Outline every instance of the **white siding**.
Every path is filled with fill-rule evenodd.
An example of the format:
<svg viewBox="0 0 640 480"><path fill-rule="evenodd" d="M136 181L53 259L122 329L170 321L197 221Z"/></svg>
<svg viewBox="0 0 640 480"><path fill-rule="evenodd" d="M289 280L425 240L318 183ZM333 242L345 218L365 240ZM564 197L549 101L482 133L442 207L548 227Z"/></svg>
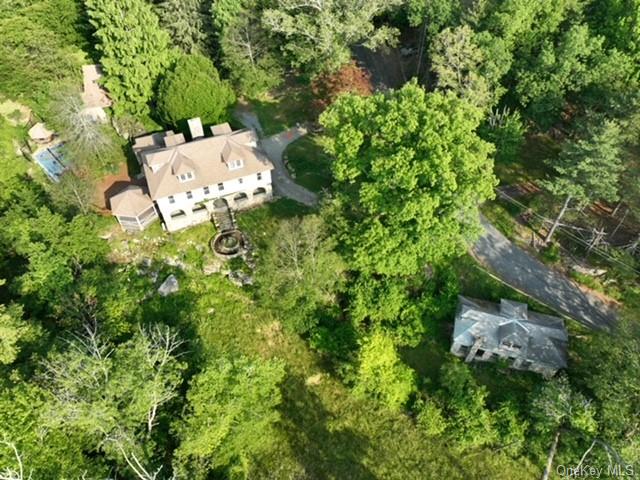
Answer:
<svg viewBox="0 0 640 480"><path fill-rule="evenodd" d="M224 182L224 190L219 191L217 184L209 185L209 195L204 195L204 188L194 188L191 192L193 197L188 200L186 192L173 195L175 202L170 204L168 196L156 199L156 203L163 218L168 231L173 231L206 221L210 218L209 211L212 207L213 200L221 197L225 198L232 209L248 208L271 198L272 194L271 183L271 172L267 170L261 173L260 181L256 173ZM207 209L193 212L194 206L204 201ZM234 197L243 192L248 198L243 201L235 201ZM180 211L184 212L184 216L172 219L171 214ZM260 188L265 189L265 194L254 196L254 192ZM183 183L186 188L190 182ZM242 184L238 179L242 177Z"/></svg>

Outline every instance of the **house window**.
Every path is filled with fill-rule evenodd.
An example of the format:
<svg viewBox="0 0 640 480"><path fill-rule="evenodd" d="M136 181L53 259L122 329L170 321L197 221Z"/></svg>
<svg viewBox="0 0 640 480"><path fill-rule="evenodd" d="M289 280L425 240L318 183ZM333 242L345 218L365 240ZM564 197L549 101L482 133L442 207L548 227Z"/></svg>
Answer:
<svg viewBox="0 0 640 480"><path fill-rule="evenodd" d="M181 183L182 181L183 183L191 180L194 178L194 173L190 171L183 174L180 174L178 177Z"/></svg>
<svg viewBox="0 0 640 480"><path fill-rule="evenodd" d="M193 197L192 193L191 191L187 191L186 193L187 199L192 199Z"/></svg>
<svg viewBox="0 0 640 480"><path fill-rule="evenodd" d="M174 204L175 203L175 199L174 196L169 196L168 199L170 204Z"/></svg>
<svg viewBox="0 0 640 480"><path fill-rule="evenodd" d="M210 191L209 186L205 186L203 189L204 195L209 195L210 193Z"/></svg>
<svg viewBox="0 0 640 480"><path fill-rule="evenodd" d="M242 184L243 182L243 178L239 178L238 181L239 184Z"/></svg>
<svg viewBox="0 0 640 480"><path fill-rule="evenodd" d="M259 182L262 178L262 172L258 172L257 175L257 179Z"/></svg>
<svg viewBox="0 0 640 480"><path fill-rule="evenodd" d="M234 170L242 168L243 164L243 163L242 159L236 159L231 162L228 165L229 170Z"/></svg>
<svg viewBox="0 0 640 480"><path fill-rule="evenodd" d="M222 183L218 183L217 186L219 191L225 190L224 189L224 184Z"/></svg>

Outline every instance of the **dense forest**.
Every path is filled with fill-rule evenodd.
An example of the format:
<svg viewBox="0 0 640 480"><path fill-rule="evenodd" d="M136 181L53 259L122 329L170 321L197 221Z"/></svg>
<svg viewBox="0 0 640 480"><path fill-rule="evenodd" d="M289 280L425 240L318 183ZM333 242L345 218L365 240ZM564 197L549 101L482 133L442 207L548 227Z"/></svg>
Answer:
<svg viewBox="0 0 640 480"><path fill-rule="evenodd" d="M581 466L600 469L602 477L640 478L640 181L640 0L0 0L0 479L201 479L218 478L357 479L390 478L503 479L562 478ZM211 223L169 235L157 225L139 234L125 234L95 198L105 179L127 165L132 169L131 139L141 133L172 129L186 132L186 119L199 116L206 125L229 122L236 128L247 111L258 118L265 136L298 124L309 125L310 135L291 144L285 154L298 182L319 194L320 203L312 208L285 198L238 214L238 223L254 246L252 262L237 259L211 273ZM495 301L505 297L528 302L533 310L554 313L493 278L467 252L481 232L480 211L512 240L526 245L532 255L617 305L618 319L614 329L590 329L568 318L569 366L551 379L496 363L466 363L448 353L459 293ZM28 127L42 120L63 139L68 168L57 183L49 181L29 158ZM101 64L104 86L113 101L107 124L83 120L80 90L83 64ZM534 183L537 194L517 199L495 196L501 187ZM179 280L179 292L158 296L157 285L171 273ZM229 269L252 275L252 285L237 287L223 273ZM31 112L29 124L19 121L21 107Z"/></svg>

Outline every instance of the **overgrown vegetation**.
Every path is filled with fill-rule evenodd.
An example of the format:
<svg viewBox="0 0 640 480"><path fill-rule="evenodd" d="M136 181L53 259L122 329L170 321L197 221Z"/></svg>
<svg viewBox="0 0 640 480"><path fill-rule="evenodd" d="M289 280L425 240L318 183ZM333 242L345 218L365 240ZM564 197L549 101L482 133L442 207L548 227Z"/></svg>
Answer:
<svg viewBox="0 0 640 480"><path fill-rule="evenodd" d="M638 231L632 231L625 250L606 251L615 263L607 280L577 270L571 275L620 301L620 322L614 331L592 332L569 320L569 368L552 379L510 369L505 363L467 364L448 354L458 294L495 301L505 298L527 302L534 311L554 313L498 282L464 253L480 232L479 205L493 224L514 238L528 209L555 217L558 229L536 216L538 230L547 233L546 262L559 266L566 258L564 221L572 221L579 209L615 202L629 220L638 218L638 53L637 4L609 0L401 1L175 0L27 0L0 3L0 96L29 106L64 139L71 168L54 187L15 151L28 129L0 116L0 476L13 479L40 478L404 478L491 479L540 478L546 464L640 467L640 345L637 264ZM309 209L284 198L238 215L238 224L254 245L255 272L241 258L207 271L217 260L207 246L215 231L208 223L168 236L157 223L135 237L114 230L114 222L93 212L96 181L126 164L127 139L146 130L181 127L187 118L200 116L205 124L230 121L236 97L244 97L268 136L303 122L314 132L292 144L285 153L296 182L321 194L321 204ZM420 55L417 78L394 90L374 92L367 65L353 59L353 47L392 47L407 38L407 56ZM87 121L78 94L81 64L96 62L104 66L104 85L114 101L110 125ZM504 185L529 182L539 191L517 204L493 198L498 181ZM255 284L237 288L225 276L225 269L240 269L255 276ZM161 297L157 288L171 274L177 278L180 291ZM569 252L588 261L599 246L594 243Z"/></svg>

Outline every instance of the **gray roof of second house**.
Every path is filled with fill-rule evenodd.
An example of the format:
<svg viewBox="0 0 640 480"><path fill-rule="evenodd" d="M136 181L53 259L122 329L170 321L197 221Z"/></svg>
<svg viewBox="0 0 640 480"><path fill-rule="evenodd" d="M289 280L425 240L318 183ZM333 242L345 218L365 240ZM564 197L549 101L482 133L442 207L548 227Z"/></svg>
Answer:
<svg viewBox="0 0 640 480"><path fill-rule="evenodd" d="M526 304L509 300L502 299L500 304L460 296L455 322L453 338L453 342L470 347L476 339L481 339L484 350L502 350L505 343L520 346L519 350L522 358L534 362L564 368L568 362L566 352L568 337L563 321L557 317L529 311Z"/></svg>

